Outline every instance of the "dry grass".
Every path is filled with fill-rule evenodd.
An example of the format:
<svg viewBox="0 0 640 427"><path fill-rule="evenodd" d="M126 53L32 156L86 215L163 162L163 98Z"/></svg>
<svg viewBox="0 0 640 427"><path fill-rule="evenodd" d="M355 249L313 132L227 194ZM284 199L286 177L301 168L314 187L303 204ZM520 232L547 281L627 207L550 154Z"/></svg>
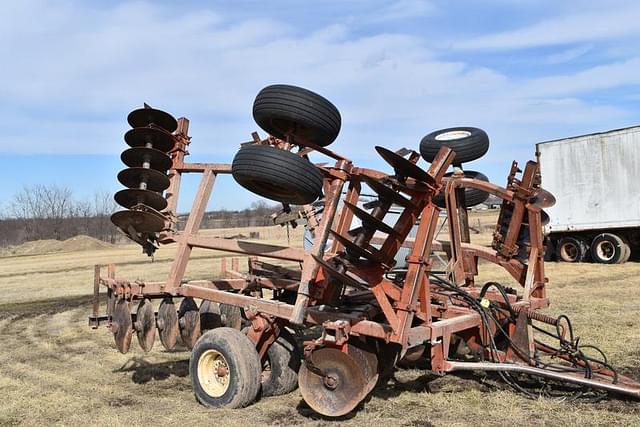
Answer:
<svg viewBox="0 0 640 427"><path fill-rule="evenodd" d="M184 351L166 352L158 342L153 351L145 355L134 342L131 353L123 356L116 351L110 335L106 330L93 331L87 327L93 263L111 261L120 264L118 275L131 278L161 279L169 269L173 248L160 249L153 264L133 245L112 249L32 256L0 258L0 365L0 425L202 425L214 423L221 425L329 425L337 422L317 417L303 404L298 390L286 396L264 399L243 410L208 410L194 402L187 370L189 353ZM448 375L442 378L434 378L419 370L407 370L396 373L396 381L376 390L371 398L354 413L340 421L346 425L460 426L473 425L640 425L640 403L615 400L593 404L529 400L484 381L482 377ZM549 293L552 303L549 312L569 314L582 341L598 344L609 354L612 363L636 378L640 377L640 323L637 316L640 305L640 282L637 262L619 266L548 264L547 271L550 280ZM215 277L220 253L195 251L188 273L191 278ZM481 265L481 280L497 279L509 284L508 277L493 265ZM269 240L285 242L287 237L274 230ZM291 241L300 242L298 230Z"/></svg>

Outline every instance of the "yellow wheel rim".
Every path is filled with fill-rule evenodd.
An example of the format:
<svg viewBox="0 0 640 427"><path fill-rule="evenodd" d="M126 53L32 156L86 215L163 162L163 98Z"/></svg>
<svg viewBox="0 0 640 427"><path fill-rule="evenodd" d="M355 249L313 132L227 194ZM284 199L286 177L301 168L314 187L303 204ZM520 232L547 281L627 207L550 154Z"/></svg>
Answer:
<svg viewBox="0 0 640 427"><path fill-rule="evenodd" d="M212 349L208 349L199 358L197 371L199 383L204 391L212 397L217 398L222 396L227 390L229 386L230 374L228 363L221 353Z"/></svg>

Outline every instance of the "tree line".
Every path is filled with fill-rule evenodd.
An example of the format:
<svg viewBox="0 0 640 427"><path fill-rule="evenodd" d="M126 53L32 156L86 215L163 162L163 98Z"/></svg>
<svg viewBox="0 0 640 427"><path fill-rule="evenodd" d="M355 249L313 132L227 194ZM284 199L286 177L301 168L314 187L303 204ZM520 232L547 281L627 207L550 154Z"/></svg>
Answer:
<svg viewBox="0 0 640 427"><path fill-rule="evenodd" d="M86 199L76 199L68 187L53 185L35 185L24 187L14 195L0 214L0 246L16 245L26 241L47 239L64 240L77 235L87 235L114 244L124 237L110 221L111 214L121 208L116 204L111 193L101 191ZM263 201L253 202L249 208L237 211L221 210L206 212L201 228L223 228L272 225L270 215L280 210L278 205L272 206ZM178 229L182 229L186 219L186 215L179 215Z"/></svg>

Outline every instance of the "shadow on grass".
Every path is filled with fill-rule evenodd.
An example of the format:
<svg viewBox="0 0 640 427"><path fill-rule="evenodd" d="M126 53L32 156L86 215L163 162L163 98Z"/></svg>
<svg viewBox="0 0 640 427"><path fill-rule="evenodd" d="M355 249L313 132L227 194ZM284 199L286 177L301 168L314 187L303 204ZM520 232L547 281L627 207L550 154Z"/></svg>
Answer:
<svg viewBox="0 0 640 427"><path fill-rule="evenodd" d="M184 360L156 363L152 363L141 357L133 357L126 362L123 366L112 372L122 372L126 373L131 372L133 373L131 378L134 383L139 384L144 384L152 380L160 381L161 380L166 380L173 376L183 378L189 376L189 360Z"/></svg>
<svg viewBox="0 0 640 427"><path fill-rule="evenodd" d="M91 306L93 294L85 295L62 297L16 303L12 303L0 304L0 319L16 316L16 320L26 319L42 315L50 315L78 308L85 307L89 310Z"/></svg>

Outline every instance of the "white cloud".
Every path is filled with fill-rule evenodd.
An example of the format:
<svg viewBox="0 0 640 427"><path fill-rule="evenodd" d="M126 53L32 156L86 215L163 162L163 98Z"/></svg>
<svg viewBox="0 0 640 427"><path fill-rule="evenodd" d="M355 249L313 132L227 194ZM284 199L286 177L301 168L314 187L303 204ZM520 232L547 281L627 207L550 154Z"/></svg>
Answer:
<svg viewBox="0 0 640 427"><path fill-rule="evenodd" d="M533 47L559 45L592 41L613 39L621 37L640 35L640 5L636 1L623 4L600 4L599 9L574 12L561 16L555 16L534 24L517 29L479 36L472 39L456 42L453 46L458 49L481 49L494 50L528 48ZM581 9L577 4L575 9Z"/></svg>
<svg viewBox="0 0 640 427"><path fill-rule="evenodd" d="M408 18L416 18L433 13L436 9L432 2L427 0L396 0L398 1L393 1L387 6L383 8L377 13L375 18L371 18L369 22L398 20Z"/></svg>
<svg viewBox="0 0 640 427"><path fill-rule="evenodd" d="M546 59L547 64L557 64L568 63L576 60L593 51L594 47L593 45L588 44L586 45L582 45L564 50L550 55Z"/></svg>

